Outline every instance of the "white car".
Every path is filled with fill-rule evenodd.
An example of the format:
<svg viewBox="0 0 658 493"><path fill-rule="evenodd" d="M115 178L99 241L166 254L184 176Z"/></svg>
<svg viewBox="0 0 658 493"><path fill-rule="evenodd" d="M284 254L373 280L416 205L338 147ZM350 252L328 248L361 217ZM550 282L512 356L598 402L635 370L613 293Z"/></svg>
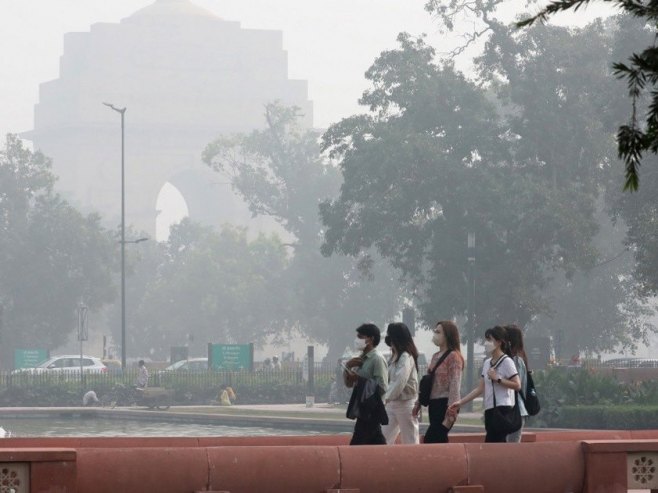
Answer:
<svg viewBox="0 0 658 493"><path fill-rule="evenodd" d="M208 358L191 358L179 361L165 368L162 372L191 372L195 373L208 371Z"/></svg>
<svg viewBox="0 0 658 493"><path fill-rule="evenodd" d="M12 373L29 373L33 374L48 373L71 373L80 372L81 365L84 373L107 373L108 369L99 358L82 355L82 360L80 355L61 355L59 356L54 356L33 368L23 368L12 371Z"/></svg>

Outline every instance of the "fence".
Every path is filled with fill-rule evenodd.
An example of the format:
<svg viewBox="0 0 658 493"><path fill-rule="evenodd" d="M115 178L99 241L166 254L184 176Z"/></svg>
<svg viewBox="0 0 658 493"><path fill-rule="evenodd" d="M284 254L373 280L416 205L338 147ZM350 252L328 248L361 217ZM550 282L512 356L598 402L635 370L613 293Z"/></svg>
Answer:
<svg viewBox="0 0 658 493"><path fill-rule="evenodd" d="M218 394L227 384L236 391L239 403L283 403L304 402L306 395L315 395L318 401L328 398L332 381L341 377L340 369L332 364L316 363L313 368L313 388L309 389L309 372L300 365L285 366L280 369L258 369L254 371L209 371L187 372L152 370L148 386L161 386L175 390L175 402L179 404L207 404L216 400ZM0 405L79 405L82 393L93 389L99 397L109 392L118 385L131 386L137 381L138 370L132 368L121 371L102 373L85 373L81 376L79 371L65 372L48 371L39 373L22 372L18 373L0 372Z"/></svg>

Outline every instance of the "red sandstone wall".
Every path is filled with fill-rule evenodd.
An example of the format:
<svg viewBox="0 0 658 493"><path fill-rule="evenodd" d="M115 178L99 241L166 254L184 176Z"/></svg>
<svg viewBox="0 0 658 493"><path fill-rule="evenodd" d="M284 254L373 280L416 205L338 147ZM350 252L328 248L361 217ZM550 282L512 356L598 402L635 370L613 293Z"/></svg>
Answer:
<svg viewBox="0 0 658 493"><path fill-rule="evenodd" d="M584 464L580 442L546 443L528 444L458 444L384 447L380 446L312 446L280 447L276 446L171 448L82 448L77 451L78 493L100 493L156 491L162 493L209 490L236 493L266 492L270 493L311 492L320 493L333 488L357 488L362 493L398 493L406 491L421 493L443 492L456 485L483 484L487 492L531 491L535 493L582 492L584 477ZM510 489L511 476L515 487Z"/></svg>
<svg viewBox="0 0 658 493"><path fill-rule="evenodd" d="M227 491L233 493L276 493L305 492L322 493L333 488L358 489L360 493L443 492L457 485L482 485L487 493L510 492L556 493L601 491L600 477L616 487L605 491L617 491L625 482L625 452L630 451L658 450L658 430L632 431L554 431L527 435L536 442L516 444L488 444L471 442L478 436L453 434L452 441L463 439L464 443L412 446L345 446L348 436L260 437L92 438L0 439L0 462L21 461L25 453L34 455L33 479L40 492L47 492L61 474L53 475L55 470L74 472L75 488L59 487L58 493L141 493L145 492L174 493L201 491Z"/></svg>

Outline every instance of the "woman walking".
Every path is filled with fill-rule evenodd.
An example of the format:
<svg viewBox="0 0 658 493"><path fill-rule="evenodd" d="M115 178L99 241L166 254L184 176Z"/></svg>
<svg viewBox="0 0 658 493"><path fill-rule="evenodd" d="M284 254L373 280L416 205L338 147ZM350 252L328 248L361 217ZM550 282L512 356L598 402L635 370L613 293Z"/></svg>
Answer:
<svg viewBox="0 0 658 493"><path fill-rule="evenodd" d="M464 360L460 351L460 342L459 331L456 325L450 321L440 321L435 327L432 341L440 350L433 355L428 368L428 373L434 373L433 381L428 410L430 424L424 438L424 443L447 443L449 432L456 419L458 409L449 410L449 406L459 401L461 381L464 365ZM417 416L420 410L420 404L417 400L412 413Z"/></svg>
<svg viewBox="0 0 658 493"><path fill-rule="evenodd" d="M400 434L401 444L419 444L419 426L417 417L412 414L414 404L418 391L418 368L417 364L418 352L408 328L404 323L390 323L387 328L385 343L391 347L392 353L388 363L388 388L383 398L390 424L382 426L382 430L388 445L393 445Z"/></svg>
<svg viewBox="0 0 658 493"><path fill-rule="evenodd" d="M509 347L509 351L517 369L521 384L521 395L526 396L527 382L528 368L527 357L524 349L523 336L522 330L515 324L505 326ZM517 443L521 441L523 428L529 414L526 409L523 399L518 399L519 408L522 419L522 423L521 428L517 431L508 435L506 441L510 443Z"/></svg>
<svg viewBox="0 0 658 493"><path fill-rule="evenodd" d="M496 428L493 421L494 407L500 408L499 411L506 414L512 413L515 403L515 392L521 388L521 384L516 367L511 357L506 353L509 352L506 331L500 325L486 330L484 347L488 357L484 363L480 381L477 387L467 395L450 406L450 410L457 412L461 406L484 394L485 423L486 435L485 442L506 442L507 432Z"/></svg>

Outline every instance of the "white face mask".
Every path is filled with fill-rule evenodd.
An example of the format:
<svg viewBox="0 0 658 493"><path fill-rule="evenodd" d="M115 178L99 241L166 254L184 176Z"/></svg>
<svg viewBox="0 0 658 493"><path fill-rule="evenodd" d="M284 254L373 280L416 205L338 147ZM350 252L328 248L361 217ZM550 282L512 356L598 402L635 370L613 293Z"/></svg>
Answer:
<svg viewBox="0 0 658 493"><path fill-rule="evenodd" d="M441 335L435 332L432 338L432 342L437 346L439 346L441 341Z"/></svg>
<svg viewBox="0 0 658 493"><path fill-rule="evenodd" d="M360 351L364 350L367 344L366 340L365 339L361 339L357 337L354 342L354 347L355 349Z"/></svg>
<svg viewBox="0 0 658 493"><path fill-rule="evenodd" d="M493 341L487 340L485 340L484 344L484 348L487 355L490 356L492 355L495 348L495 343L494 345Z"/></svg>

